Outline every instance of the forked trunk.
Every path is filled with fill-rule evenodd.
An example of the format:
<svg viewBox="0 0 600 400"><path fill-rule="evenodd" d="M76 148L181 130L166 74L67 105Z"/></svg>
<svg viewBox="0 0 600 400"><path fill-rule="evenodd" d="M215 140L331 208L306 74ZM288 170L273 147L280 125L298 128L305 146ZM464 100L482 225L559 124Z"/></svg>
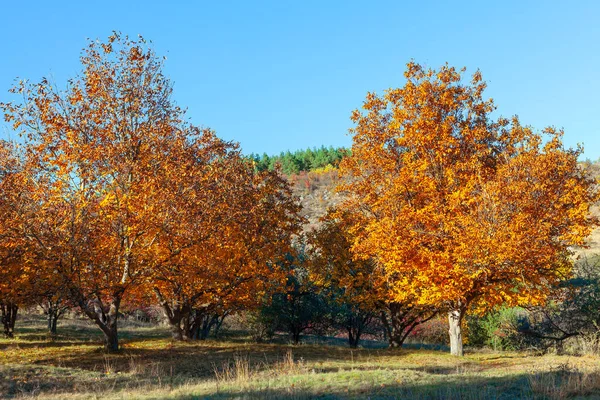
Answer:
<svg viewBox="0 0 600 400"><path fill-rule="evenodd" d="M388 303L389 318L383 310L381 314L381 319L384 325L390 348L400 348L413 330L419 325L428 321L436 315L436 311L423 308L418 308L399 303Z"/></svg>
<svg viewBox="0 0 600 400"><path fill-rule="evenodd" d="M360 341L360 339L361 333L360 328L353 328L349 327L348 329L347 327L348 333L348 342L350 347L353 348L357 348Z"/></svg>
<svg viewBox="0 0 600 400"><path fill-rule="evenodd" d="M116 296L113 299L109 307L109 312L105 316L103 323L104 327L103 330L105 342L105 348L107 352L115 352L119 350L118 339L118 332L117 328L118 318L118 314L121 298Z"/></svg>
<svg viewBox="0 0 600 400"><path fill-rule="evenodd" d="M107 304L108 310L105 309L105 305L99 299L91 304L86 302L84 298L80 296L78 301L81 308L94 322L101 330L104 336L105 348L106 352L115 352L119 350L118 339L118 317L120 304L123 294L123 290L119 290L114 293L110 299L110 303Z"/></svg>
<svg viewBox="0 0 600 400"><path fill-rule="evenodd" d="M46 313L47 311L47 317L48 331L54 336L57 332L57 322L61 314L61 312L58 308L54 307L50 304L49 304Z"/></svg>
<svg viewBox="0 0 600 400"><path fill-rule="evenodd" d="M451 354L457 356L464 356L463 347L463 340L461 328L463 319L465 312L464 308L458 308L460 309L451 310L449 313L449 328L450 346Z"/></svg>
<svg viewBox="0 0 600 400"><path fill-rule="evenodd" d="M155 293L167 319L171 331L172 339L176 341L182 341L187 338L187 334L182 327L182 323L184 319L187 308L180 303L169 304L169 303L162 295L160 289L154 288Z"/></svg>

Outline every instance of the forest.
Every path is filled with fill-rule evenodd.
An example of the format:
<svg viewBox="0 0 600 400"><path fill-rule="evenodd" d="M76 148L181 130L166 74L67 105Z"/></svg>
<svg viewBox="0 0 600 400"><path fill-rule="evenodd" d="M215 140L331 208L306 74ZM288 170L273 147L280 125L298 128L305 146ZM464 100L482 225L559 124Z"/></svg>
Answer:
<svg viewBox="0 0 600 400"><path fill-rule="evenodd" d="M372 91L351 115L351 148L319 147L272 155L244 154L237 143L221 139L215 131L190 122L183 109L172 101L173 85L162 69L165 62L144 39L114 33L105 41L90 41L81 56L81 71L62 89L49 79L18 81L0 110L20 139L0 142L0 310L4 337L0 342L0 396L10 398L410 398L562 398L600 394L600 248L597 243L600 163L581 160L583 148L565 148L562 130L550 127L538 130L513 117L497 117L495 102L484 95L487 84L479 70L471 76L447 64L431 70L411 60L405 67L406 84L379 94Z"/></svg>

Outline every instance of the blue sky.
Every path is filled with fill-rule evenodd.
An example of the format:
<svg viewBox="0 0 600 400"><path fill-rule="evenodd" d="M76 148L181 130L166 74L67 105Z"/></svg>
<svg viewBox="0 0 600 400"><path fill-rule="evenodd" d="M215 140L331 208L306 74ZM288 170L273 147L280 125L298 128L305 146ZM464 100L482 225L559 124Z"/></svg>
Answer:
<svg viewBox="0 0 600 400"><path fill-rule="evenodd" d="M174 82L174 101L186 108L193 123L213 128L221 137L240 142L244 152L277 153L283 150L325 145L349 146L350 112L361 105L367 91L378 91L403 85L404 65L411 59L435 68L447 61L453 66L466 66L470 72L479 68L490 86L486 94L495 99L500 114L507 116L518 114L523 123L539 128L550 125L565 129L564 142L571 147L583 142L586 157L595 160L600 157L600 50L600 2L592 1L472 1L407 2L397 1L279 1L188 1L106 1L98 2L76 1L5 1L0 7L0 100L11 100L7 91L16 76L36 81L50 74L60 85L79 71L79 55L88 38L107 38L114 29L130 35L140 34L153 41L158 54L167 56L166 73ZM0 137L6 138L10 133L5 126L0 129Z"/></svg>

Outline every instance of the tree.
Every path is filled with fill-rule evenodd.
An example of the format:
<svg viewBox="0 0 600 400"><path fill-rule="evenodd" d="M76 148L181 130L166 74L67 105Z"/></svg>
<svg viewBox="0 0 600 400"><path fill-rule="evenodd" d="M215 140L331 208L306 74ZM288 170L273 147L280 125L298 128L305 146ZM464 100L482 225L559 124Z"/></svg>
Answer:
<svg viewBox="0 0 600 400"><path fill-rule="evenodd" d="M395 287L391 285L371 257L357 257L352 251L352 245L359 236L366 222L365 217L354 205L351 200L330 211L323 217L321 226L311 233L309 242L311 246L310 259L310 267L313 280L334 302L338 302L342 311L342 324L348 333L350 347L356 347L364 330L375 315L379 316L385 328L390 347L401 347L408 336L416 326L434 317L438 313L434 307L416 305L414 297L398 295L395 291Z"/></svg>
<svg viewBox="0 0 600 400"><path fill-rule="evenodd" d="M544 347L555 345L560 352L563 348L563 344L567 339L578 336L584 337L588 342L593 344L598 351L600 344L600 316L598 312L600 308L600 257L596 255L591 257L583 257L577 261L574 270L574 277L559 283L558 287L551 295L547 304L528 307L528 318L519 331L520 335L535 341Z"/></svg>
<svg viewBox="0 0 600 400"><path fill-rule="evenodd" d="M14 337L14 329L19 307L24 304L29 302L27 290L31 282L27 267L23 265L25 250L21 229L25 221L26 216L31 214L33 207L28 194L30 189L25 182L23 157L15 145L4 141L0 141L0 317L3 327L4 335L8 338Z"/></svg>
<svg viewBox="0 0 600 400"><path fill-rule="evenodd" d="M107 351L118 350L117 323L120 305L127 294L135 290L152 271L156 245L163 232L159 229L171 215L162 192L166 172L175 169L188 144L207 134L183 121L183 111L170 100L172 89L169 81L162 73L162 63L143 39L133 40L115 33L104 43L92 41L81 56L82 74L70 82L66 90L61 91L46 79L35 85L20 81L11 91L22 95L22 101L15 103L0 103L7 119L25 140L29 186L34 189L31 194L38 209L29 218L23 229L27 248L26 268L43 268L58 275L67 289L70 299L103 331Z"/></svg>
<svg viewBox="0 0 600 400"><path fill-rule="evenodd" d="M260 326L262 333L273 333L277 331L285 331L289 334L293 344L298 344L302 334L308 331L317 332L325 328L324 324L328 312L327 303L312 280L307 266L308 261L304 242L301 240L296 243L292 252L287 255L286 259L279 263L280 270L285 273L284 280L279 287L274 287L264 298L258 315L254 318L256 323ZM257 339L262 339L262 335L258 335Z"/></svg>
<svg viewBox="0 0 600 400"><path fill-rule="evenodd" d="M462 82L461 72L446 65L435 71L411 62L407 66L405 87L388 90L382 97L369 92L362 111L355 110L351 116L354 122L352 154L341 163L346 179L345 188L368 217L361 234L352 244L355 254L374 258L396 293L413 296L418 304L442 306L449 312L451 354L463 355L461 326L466 310L482 310L501 304L509 305L542 303L551 287L571 271L570 246L582 245L596 221L589 216L589 206L599 198L593 180L586 177L576 163L582 149L564 149L561 140L562 132L549 127L540 133L521 125L518 119L492 118L495 103L482 97L486 85L478 71L469 83Z"/></svg>
<svg viewBox="0 0 600 400"><path fill-rule="evenodd" d="M162 195L168 199L171 209L177 216L166 220L160 229L165 233L157 243L157 263L149 282L171 324L173 338L179 340L198 337L200 325L217 313L221 314L239 309L256 307L269 286L280 284L285 277L276 265L290 249L292 236L297 233L300 226L299 206L287 184L276 171L256 171L251 163L240 155L238 150L230 144L216 141L198 148L172 172L174 176L166 181Z"/></svg>

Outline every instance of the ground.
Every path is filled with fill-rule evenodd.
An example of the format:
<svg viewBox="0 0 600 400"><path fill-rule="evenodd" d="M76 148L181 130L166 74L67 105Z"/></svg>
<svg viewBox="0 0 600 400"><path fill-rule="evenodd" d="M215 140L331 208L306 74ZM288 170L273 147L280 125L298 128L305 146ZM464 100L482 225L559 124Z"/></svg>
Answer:
<svg viewBox="0 0 600 400"><path fill-rule="evenodd" d="M257 344L240 335L228 336L222 339L187 343L172 343L165 328L128 323L121 331L122 352L115 354L105 354L101 347L97 330L85 321L73 319L63 322L56 337L46 335L40 318L27 317L20 322L17 339L0 339L0 398L79 399L97 398L122 399L136 398L151 399L351 399L422 399L441 398L445 399L584 398L600 398L600 356L563 356L526 353L504 353L470 350L464 358L451 357L445 350L424 349L414 345L406 349L363 348L352 350L342 345L307 344L296 346L281 344Z"/></svg>

